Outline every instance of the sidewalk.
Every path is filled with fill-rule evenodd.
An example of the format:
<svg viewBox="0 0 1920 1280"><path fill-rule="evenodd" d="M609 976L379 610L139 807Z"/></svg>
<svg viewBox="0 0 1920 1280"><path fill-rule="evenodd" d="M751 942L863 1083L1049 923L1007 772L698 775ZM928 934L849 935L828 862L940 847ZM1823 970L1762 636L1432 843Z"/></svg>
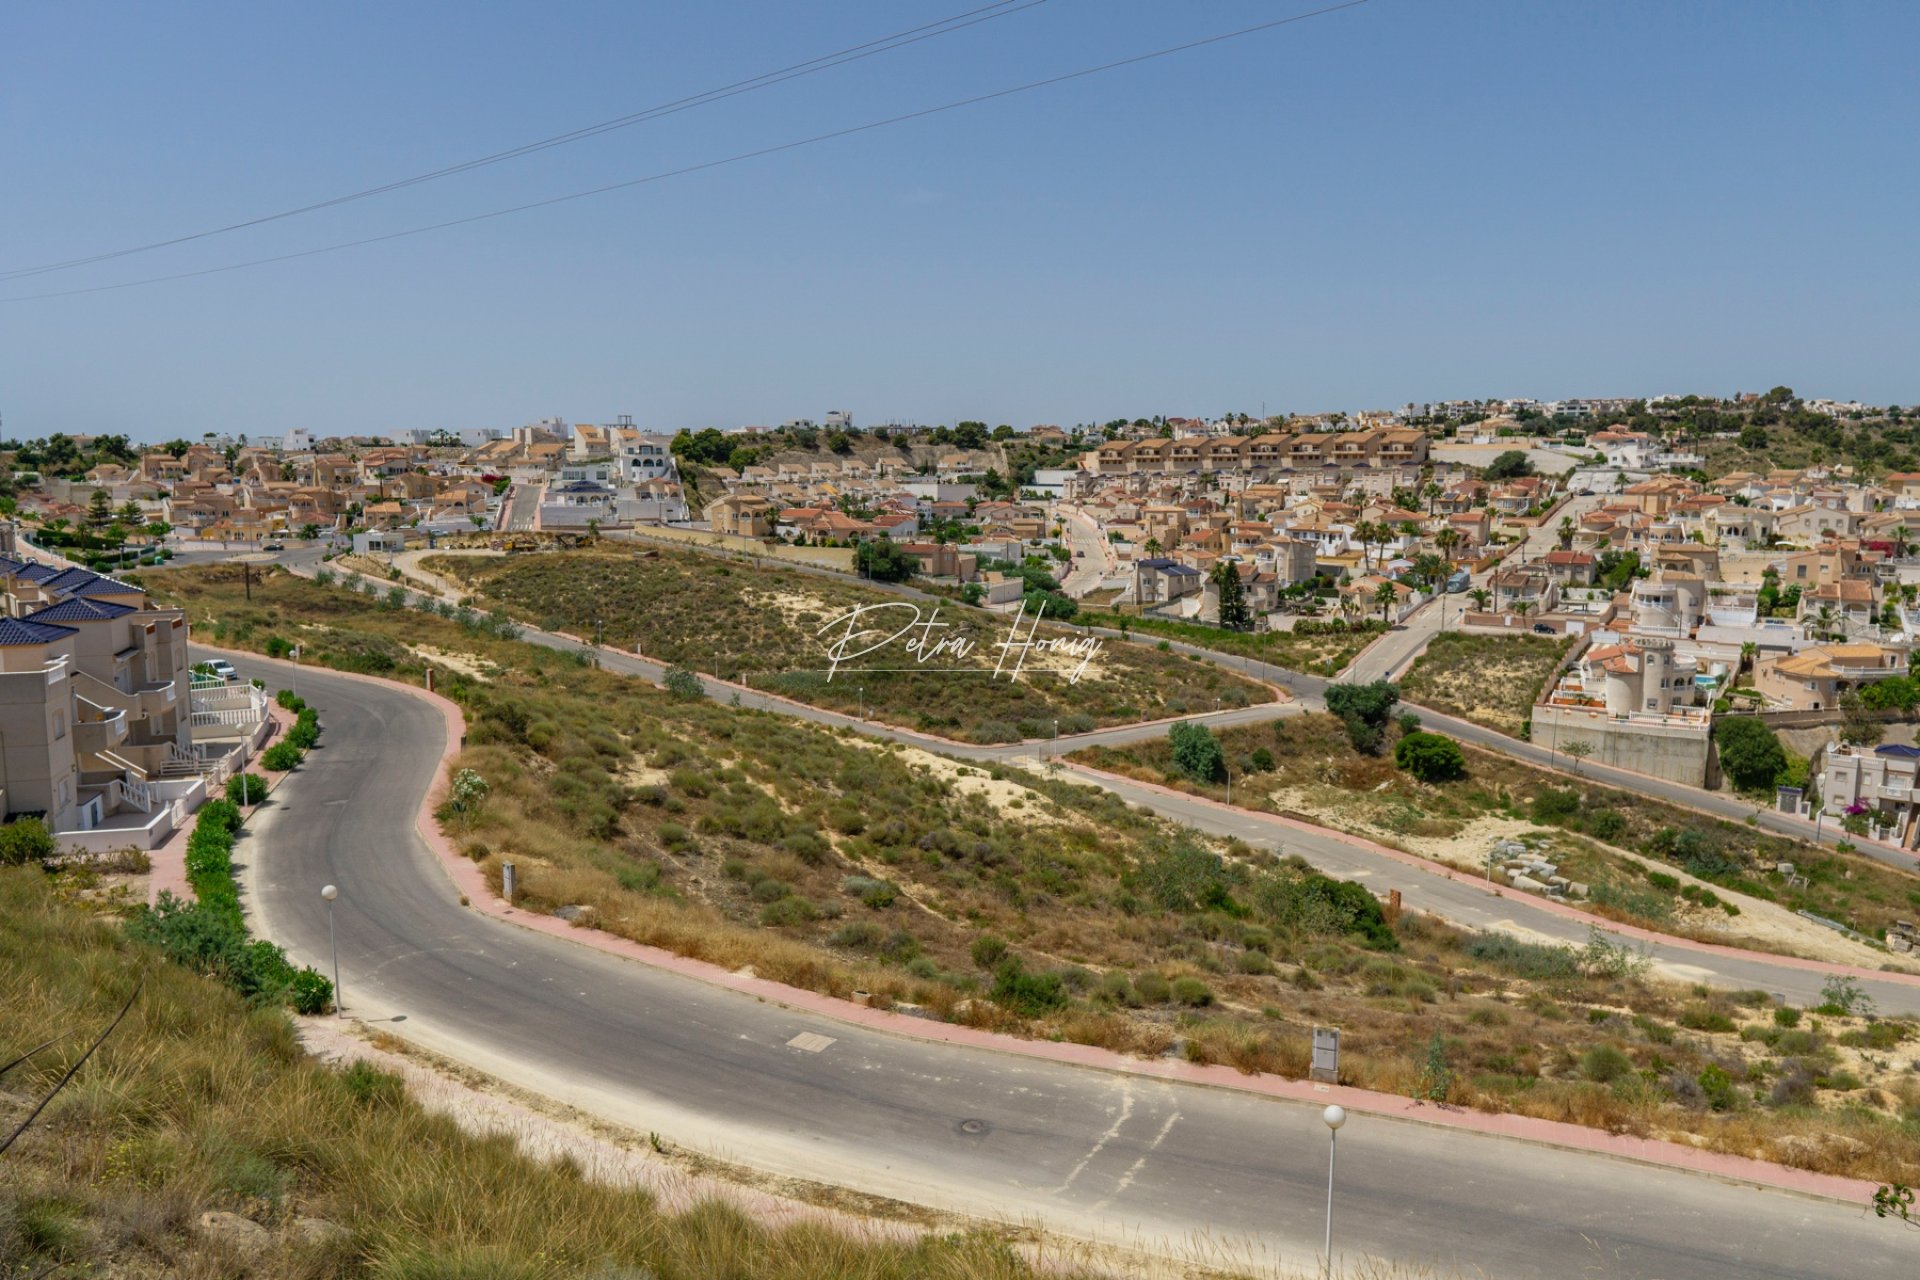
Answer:
<svg viewBox="0 0 1920 1280"><path fill-rule="evenodd" d="M163 844L150 852L150 869L148 879L148 903L156 903L161 892L170 891L177 897L192 900L193 894L185 869L186 844L194 828L195 822L188 822L175 830ZM277 773L256 764L267 745L272 743L294 723L294 716L274 702L269 709L273 727L261 748L248 763L267 782L267 790L259 802L242 811L243 826L268 800L290 773ZM206 799L224 799L224 795L210 792Z"/></svg>

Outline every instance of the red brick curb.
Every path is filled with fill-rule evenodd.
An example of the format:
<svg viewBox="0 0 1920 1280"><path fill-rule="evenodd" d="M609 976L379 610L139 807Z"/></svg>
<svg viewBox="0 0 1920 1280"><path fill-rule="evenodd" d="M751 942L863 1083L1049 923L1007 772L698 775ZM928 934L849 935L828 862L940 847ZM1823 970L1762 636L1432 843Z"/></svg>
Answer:
<svg viewBox="0 0 1920 1280"><path fill-rule="evenodd" d="M512 908L494 896L480 867L461 855L439 828L435 815L451 784L444 767L417 809L416 828L470 906L494 918L801 1012L920 1041L956 1045L1101 1070L1317 1104L1338 1103L1354 1111L1707 1175L1727 1182L1753 1184L1821 1198L1866 1204L1876 1184L1791 1168L1763 1161L1529 1117L1468 1111L1365 1090L1241 1073L1229 1067L1165 1059L1138 1060L1095 1047L1026 1039L859 1006L848 1001L748 975L561 920ZM448 730L442 765L453 759L467 728L460 708L440 694L372 676L328 670L329 675L400 690L430 703L441 712ZM246 652L248 661L280 662Z"/></svg>

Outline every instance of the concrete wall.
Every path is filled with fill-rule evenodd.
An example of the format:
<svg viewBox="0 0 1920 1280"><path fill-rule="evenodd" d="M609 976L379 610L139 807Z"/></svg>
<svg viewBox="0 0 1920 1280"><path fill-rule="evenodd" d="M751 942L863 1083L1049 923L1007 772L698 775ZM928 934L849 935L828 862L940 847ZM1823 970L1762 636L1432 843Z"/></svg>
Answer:
<svg viewBox="0 0 1920 1280"><path fill-rule="evenodd" d="M718 549L767 561L809 564L845 572L853 571L854 552L851 548L794 547L736 535L668 527L650 528L609 533L608 537L624 541L649 542Z"/></svg>
<svg viewBox="0 0 1920 1280"><path fill-rule="evenodd" d="M1696 787L1707 787L1717 784L1717 769L1706 729L1642 719L1624 721L1575 709L1537 706L1532 710L1531 741L1558 752L1569 741L1583 740L1593 745L1592 761Z"/></svg>

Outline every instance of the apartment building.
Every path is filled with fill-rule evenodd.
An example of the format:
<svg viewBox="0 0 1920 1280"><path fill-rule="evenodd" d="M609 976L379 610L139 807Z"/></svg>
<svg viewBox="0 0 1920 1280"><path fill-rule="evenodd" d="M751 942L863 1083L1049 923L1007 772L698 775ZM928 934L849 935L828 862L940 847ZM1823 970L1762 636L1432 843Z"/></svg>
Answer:
<svg viewBox="0 0 1920 1280"><path fill-rule="evenodd" d="M257 737L267 723L265 700L258 690L220 685L218 709L194 699L187 655L188 631L182 611L154 607L140 588L80 568L64 569L10 557L0 557L0 790L7 818L40 815L62 845L98 850L129 846L153 848L205 797L207 774L225 775L227 751Z"/></svg>

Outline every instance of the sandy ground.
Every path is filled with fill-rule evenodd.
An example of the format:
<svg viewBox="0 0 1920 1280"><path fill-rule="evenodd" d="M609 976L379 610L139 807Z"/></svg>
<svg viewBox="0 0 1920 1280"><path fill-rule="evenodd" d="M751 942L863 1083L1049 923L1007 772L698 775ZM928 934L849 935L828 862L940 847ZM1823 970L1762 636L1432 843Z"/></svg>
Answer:
<svg viewBox="0 0 1920 1280"><path fill-rule="evenodd" d="M1711 940L1737 946L1742 939L1787 954L1839 964L1878 968L1887 962L1886 955L1800 917L1785 908L1696 879L1679 868L1608 845L1612 854L1674 876L1683 884L1697 884L1741 909L1739 917L1729 917L1716 909L1683 909L1680 920ZM1550 845L1561 834L1525 820L1488 816L1477 819L1451 837L1431 837L1400 833L1362 821L1351 807L1334 808L1316 797L1310 789L1296 788L1274 793L1274 802L1332 828L1348 830L1474 874L1485 874L1487 851L1497 840L1544 836Z"/></svg>
<svg viewBox="0 0 1920 1280"><path fill-rule="evenodd" d="M1064 817L1050 799L1009 778L995 779L985 771L918 748L853 736L841 738L846 744L871 750L892 752L910 768L948 782L963 796L979 796L1008 816L1017 816L1036 825L1063 822Z"/></svg>
<svg viewBox="0 0 1920 1280"><path fill-rule="evenodd" d="M479 660L471 655L452 652L431 646L409 645L410 651L431 663L459 672L473 678L485 680L498 674L498 670L493 664Z"/></svg>

